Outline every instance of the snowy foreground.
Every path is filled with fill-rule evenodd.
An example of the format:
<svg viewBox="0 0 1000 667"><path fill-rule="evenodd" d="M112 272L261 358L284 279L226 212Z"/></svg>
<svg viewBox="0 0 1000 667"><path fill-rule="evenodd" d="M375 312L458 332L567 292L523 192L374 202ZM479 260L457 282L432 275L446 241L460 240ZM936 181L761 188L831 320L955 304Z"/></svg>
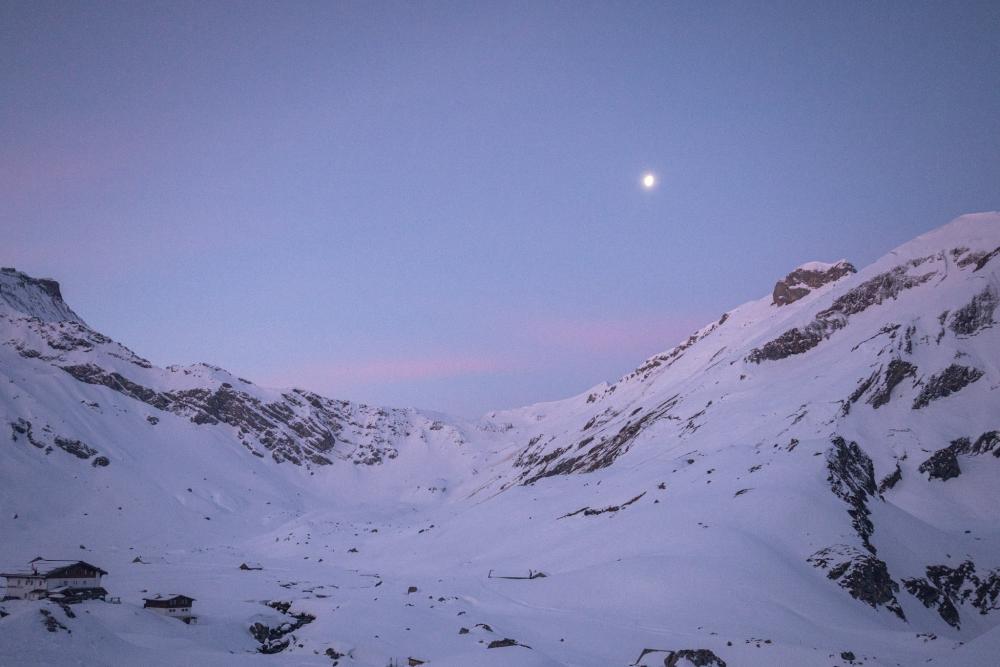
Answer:
<svg viewBox="0 0 1000 667"><path fill-rule="evenodd" d="M7 665L497 665L996 665L1000 649L1000 330L993 321L1000 296L1000 213L968 215L912 241L857 272L848 263L801 265L763 299L740 306L619 380L571 398L465 421L415 410L382 409L293 390L267 390L210 365L160 369L88 327L62 300L58 285L4 268L0 282L0 570L20 569L32 557L85 560L110 572L103 584L122 604L91 601L64 607L49 601L0 601L0 664ZM193 597L198 623L187 625L142 609L142 597L175 592Z"/></svg>

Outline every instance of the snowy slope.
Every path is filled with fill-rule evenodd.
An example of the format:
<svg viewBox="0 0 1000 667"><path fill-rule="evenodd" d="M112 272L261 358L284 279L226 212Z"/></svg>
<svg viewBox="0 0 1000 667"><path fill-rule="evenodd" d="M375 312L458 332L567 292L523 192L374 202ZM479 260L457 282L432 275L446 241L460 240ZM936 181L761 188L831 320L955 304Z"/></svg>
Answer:
<svg viewBox="0 0 1000 667"><path fill-rule="evenodd" d="M0 272L0 406L11 439L0 455L0 562L12 568L33 557L83 558L110 571L106 585L124 604L84 603L72 620L49 602L0 602L0 653L26 664L174 663L179 651L202 664L300 664L383 665L415 658L433 665L575 665L684 664L682 650L707 649L729 665L993 664L1000 605L1000 393L1000 341L994 321L1000 290L1000 213L961 217L894 250L861 271L846 262L802 264L779 281L770 295L736 308L618 380L566 400L493 413L475 423L412 410L374 408L296 390L267 390L212 366L158 368L90 328L62 301L57 285L6 269ZM203 622L191 627L140 610L143 591L191 594ZM275 653L263 655L250 627L294 629L263 644ZM48 632L43 610L71 631ZM261 561L262 571L237 570L242 561ZM506 638L518 645L487 647Z"/></svg>

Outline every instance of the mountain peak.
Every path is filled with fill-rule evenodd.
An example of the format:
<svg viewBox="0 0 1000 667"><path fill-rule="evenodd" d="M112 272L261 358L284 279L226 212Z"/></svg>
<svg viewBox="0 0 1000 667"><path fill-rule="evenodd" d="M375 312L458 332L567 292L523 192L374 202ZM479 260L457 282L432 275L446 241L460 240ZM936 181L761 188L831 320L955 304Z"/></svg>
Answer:
<svg viewBox="0 0 1000 667"><path fill-rule="evenodd" d="M776 306L783 306L795 302L814 290L838 280L847 275L856 273L856 268L850 263L843 259L834 263L818 262L814 261L803 264L798 267L776 283L772 295L772 304Z"/></svg>
<svg viewBox="0 0 1000 667"><path fill-rule="evenodd" d="M0 308L5 307L24 315L51 322L62 321L74 321L82 324L84 322L63 300L59 283L53 279L32 277L11 267L2 267L0 271Z"/></svg>

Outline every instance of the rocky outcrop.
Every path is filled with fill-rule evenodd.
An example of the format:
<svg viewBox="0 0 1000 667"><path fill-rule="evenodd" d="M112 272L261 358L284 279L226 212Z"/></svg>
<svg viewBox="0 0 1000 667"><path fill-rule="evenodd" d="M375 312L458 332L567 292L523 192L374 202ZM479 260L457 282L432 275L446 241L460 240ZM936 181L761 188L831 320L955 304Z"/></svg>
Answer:
<svg viewBox="0 0 1000 667"><path fill-rule="evenodd" d="M109 372L93 364L78 364L59 367L81 382L103 386L158 409L185 417L197 425L227 424L236 431L240 440L253 452L258 446L270 452L276 462L287 461L297 465L330 465L337 444L343 440L343 454L358 464L375 465L399 455L392 439L408 432L406 411L396 410L370 409L372 421L364 425L354 423L351 403L328 399L302 389L284 393L278 401L266 402L226 381L212 388L198 388L168 391L157 391L134 382L117 372ZM360 433L360 437L348 439L340 437L346 429Z"/></svg>
<svg viewBox="0 0 1000 667"><path fill-rule="evenodd" d="M885 370L881 383L872 394L867 401L875 409L889 403L893 390L906 378L915 376L917 369L915 365L900 359L892 359Z"/></svg>
<svg viewBox="0 0 1000 667"><path fill-rule="evenodd" d="M2 267L0 271L0 305L5 305L15 311L36 319L47 322L74 321L82 323L82 321L63 300L59 283L52 279L31 277L10 267Z"/></svg>
<svg viewBox="0 0 1000 667"><path fill-rule="evenodd" d="M991 453L995 457L1000 458L1000 431L996 430L992 430L982 434L973 442L967 438L960 438L952 442L952 444L958 454L977 455Z"/></svg>
<svg viewBox="0 0 1000 667"><path fill-rule="evenodd" d="M877 492L873 462L855 442L848 443L844 438L838 436L833 439L831 448L827 452L826 462L828 471L827 480L833 493L850 505L848 512L852 519L852 525L867 549L874 554L875 550L869 539L874 530L867 504L868 498L876 496Z"/></svg>
<svg viewBox="0 0 1000 667"><path fill-rule="evenodd" d="M961 470L958 461L954 447L950 446L937 451L928 459L918 466L918 472L927 474L929 479L939 479L943 481L957 477L961 474Z"/></svg>
<svg viewBox="0 0 1000 667"><path fill-rule="evenodd" d="M991 287L987 287L981 292L973 297L969 303L955 311L951 316L948 327L957 335L970 336L994 324L993 316L998 304L997 296Z"/></svg>
<svg viewBox="0 0 1000 667"><path fill-rule="evenodd" d="M619 505L613 505L602 508L598 508L584 507L559 517L559 519L571 517L581 514L584 516L596 516L601 514L610 513L614 514L624 509L638 501L644 496L646 492L644 492Z"/></svg>
<svg viewBox="0 0 1000 667"><path fill-rule="evenodd" d="M853 597L875 608L883 606L905 621L905 616L895 594L899 591L899 585L891 578L886 563L873 555L847 545L835 545L818 551L808 558L807 562L822 570L826 570L828 578L835 581Z"/></svg>
<svg viewBox="0 0 1000 667"><path fill-rule="evenodd" d="M894 471L881 480L878 487L878 493L881 495L894 488L902 479L902 472L901 467L897 461Z"/></svg>
<svg viewBox="0 0 1000 667"><path fill-rule="evenodd" d="M714 652L708 649L681 649L683 650L670 651L664 660L664 667L686 667L689 665L695 667L726 667L727 663L716 655Z"/></svg>
<svg viewBox="0 0 1000 667"><path fill-rule="evenodd" d="M687 649L673 650L644 648L634 663L632 663L633 667L642 667L653 664L643 660L649 656L655 656L658 662L660 655L666 654L662 663L664 667L726 667L727 663L712 651L708 649Z"/></svg>
<svg viewBox="0 0 1000 667"><path fill-rule="evenodd" d="M913 403L912 408L917 409L925 407L935 400L946 397L979 380L984 375L982 370L957 364L952 364L940 373L932 376L923 387Z"/></svg>
<svg viewBox="0 0 1000 667"><path fill-rule="evenodd" d="M835 437L827 455L828 482L833 493L849 505L848 513L852 519L852 526L860 538L866 552L851 545L839 544L819 550L807 559L810 564L827 571L828 578L835 581L853 597L875 608L884 606L905 621L905 616L895 596L900 587L890 576L886 563L878 558L870 539L874 529L867 503L868 499L877 496L873 462L855 442L848 443L843 437Z"/></svg>
<svg viewBox="0 0 1000 667"><path fill-rule="evenodd" d="M292 633L315 620L316 616L303 612L292 612L290 602L272 601L264 604L292 619L273 628L261 622L255 622L249 628L249 632L260 644L257 652L265 654L274 654L286 650L294 638Z"/></svg>
<svg viewBox="0 0 1000 667"><path fill-rule="evenodd" d="M56 436L53 441L55 446L72 455L82 459L89 459L98 453L96 450L82 442L77 440Z"/></svg>
<svg viewBox="0 0 1000 667"><path fill-rule="evenodd" d="M903 291L917 287L936 275L936 270L914 276L909 273L911 269L919 266L934 257L916 259L878 275L838 297L829 308L818 313L812 322L804 327L791 329L749 353L746 358L747 362L758 363L769 360L780 360L796 354L801 354L813 348L836 331L846 326L850 316L864 311L889 299L895 299Z"/></svg>
<svg viewBox="0 0 1000 667"><path fill-rule="evenodd" d="M993 430L983 433L974 442L965 436L952 441L949 446L936 451L917 468L919 472L928 474L928 479L939 479L943 481L957 477L962 473L958 460L959 455L975 456L990 453L995 457L1000 458L1000 431Z"/></svg>
<svg viewBox="0 0 1000 667"><path fill-rule="evenodd" d="M685 352L717 330L729 320L729 313L724 313L719 320L704 328L692 334L683 342L664 354L657 355L648 359L641 365L629 374L621 378L620 382L624 382L638 378L647 379L656 369L667 369L684 356ZM608 388L608 392L614 392L616 384Z"/></svg>
<svg viewBox="0 0 1000 667"><path fill-rule="evenodd" d="M596 435L585 438L575 445L574 449L569 446L557 446L542 454L550 443L539 436L534 437L515 460L515 467L526 468L519 477L520 484L530 484L545 477L582 472L591 472L608 466L627 451L641 432L661 419L679 419L670 412L679 402L679 396L675 395L634 419L630 419L612 435ZM563 457L575 450L584 450L579 454Z"/></svg>
<svg viewBox="0 0 1000 667"><path fill-rule="evenodd" d="M772 293L772 304L776 306L784 306L799 300L814 290L836 281L845 276L856 272L855 266L843 260L834 264L813 263L802 266L793 271L776 283Z"/></svg>
<svg viewBox="0 0 1000 667"><path fill-rule="evenodd" d="M928 608L935 608L944 621L953 627L960 628L961 616L958 608L967 605L984 615L1000 608L1000 569L993 570L982 575L978 574L975 564L967 559L956 567L945 565L931 565L926 568L926 577L903 579L903 583L907 591L916 597Z"/></svg>
<svg viewBox="0 0 1000 667"><path fill-rule="evenodd" d="M976 259L976 265L974 269L974 272L978 271L985 267L992 259L1000 255L1000 246L991 251L983 254Z"/></svg>
<svg viewBox="0 0 1000 667"><path fill-rule="evenodd" d="M45 454L49 454L57 448L82 460L89 460L100 452L79 440L53 434L50 427L46 425L42 427L40 435L35 432L32 422L19 417L16 421L10 422L12 440L16 442L22 437L35 448L43 450ZM91 463L93 467L105 467L111 463L107 456L96 456Z"/></svg>

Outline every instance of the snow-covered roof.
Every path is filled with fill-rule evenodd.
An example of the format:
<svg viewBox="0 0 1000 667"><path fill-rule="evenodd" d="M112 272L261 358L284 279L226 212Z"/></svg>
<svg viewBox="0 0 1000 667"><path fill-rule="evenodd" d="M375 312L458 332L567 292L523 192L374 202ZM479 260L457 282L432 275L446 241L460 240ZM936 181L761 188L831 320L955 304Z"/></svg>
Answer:
<svg viewBox="0 0 1000 667"><path fill-rule="evenodd" d="M105 576L107 572L96 566L81 560L50 560L39 557L33 560L29 564L29 570L17 572L8 572L0 573L0 576L11 577L34 577L38 576L46 578L58 575L63 570L77 565L93 569Z"/></svg>

